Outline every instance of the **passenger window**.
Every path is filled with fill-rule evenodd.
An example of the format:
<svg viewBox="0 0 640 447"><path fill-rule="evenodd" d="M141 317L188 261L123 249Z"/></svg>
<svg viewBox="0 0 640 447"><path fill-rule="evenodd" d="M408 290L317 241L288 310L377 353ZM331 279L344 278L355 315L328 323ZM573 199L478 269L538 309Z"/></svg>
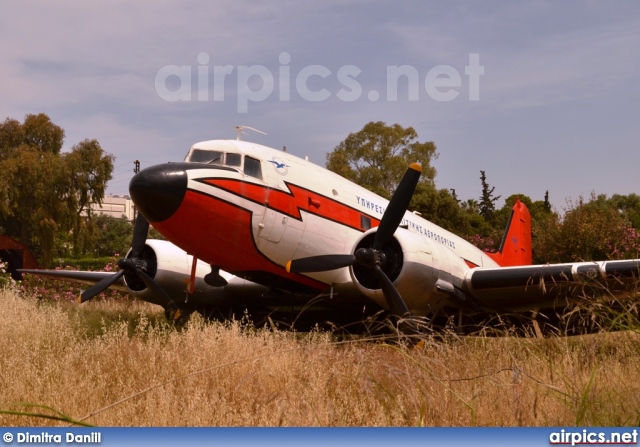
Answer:
<svg viewBox="0 0 640 447"><path fill-rule="evenodd" d="M226 162L225 164L229 166L237 167L241 166L241 161L242 157L241 154L233 153L227 153L226 156Z"/></svg>
<svg viewBox="0 0 640 447"><path fill-rule="evenodd" d="M259 160L251 158L246 155L244 165L244 172L246 175L260 179L262 179L261 168L261 164Z"/></svg>

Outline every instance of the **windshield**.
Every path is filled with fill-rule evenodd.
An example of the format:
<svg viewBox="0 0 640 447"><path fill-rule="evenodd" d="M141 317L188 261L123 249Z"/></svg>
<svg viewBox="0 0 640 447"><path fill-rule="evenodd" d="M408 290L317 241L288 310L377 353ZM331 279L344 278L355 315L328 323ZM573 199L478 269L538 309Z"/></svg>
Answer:
<svg viewBox="0 0 640 447"><path fill-rule="evenodd" d="M197 149L193 149L190 156L188 161L194 163L203 163L222 164L223 162L222 158L224 154L222 153L224 152L207 150Z"/></svg>
<svg viewBox="0 0 640 447"><path fill-rule="evenodd" d="M260 160L247 156L246 157L238 153L199 149L193 148L185 161L193 163L201 163L223 165L241 169L244 174L255 178L262 179L262 173Z"/></svg>

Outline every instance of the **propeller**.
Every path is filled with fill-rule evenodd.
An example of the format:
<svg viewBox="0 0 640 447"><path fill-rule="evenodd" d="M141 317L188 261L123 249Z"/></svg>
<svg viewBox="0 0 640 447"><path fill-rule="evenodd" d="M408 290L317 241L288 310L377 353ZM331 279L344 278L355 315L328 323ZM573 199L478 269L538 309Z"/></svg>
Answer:
<svg viewBox="0 0 640 447"><path fill-rule="evenodd" d="M140 279L163 306L168 314L174 319L180 318L179 308L175 303L158 283L146 273L147 267L147 262L141 256L144 249L148 233L149 223L143 215L138 213L134 229L131 252L129 256L118 260L117 264L120 270L115 274L98 282L86 290L82 292L78 300L79 303L89 301L115 283L124 275L128 273L135 275Z"/></svg>
<svg viewBox="0 0 640 447"><path fill-rule="evenodd" d="M286 266L287 272L305 273L326 271L356 265L360 265L370 269L377 278L390 310L394 314L402 318L412 316L406 304L392 282L382 268L386 262L386 257L382 249L391 241L396 230L402 221L419 180L422 170L420 164L414 163L410 165L393 195L376 231L373 244L370 248L360 248L352 255L338 254L309 257L289 261Z"/></svg>

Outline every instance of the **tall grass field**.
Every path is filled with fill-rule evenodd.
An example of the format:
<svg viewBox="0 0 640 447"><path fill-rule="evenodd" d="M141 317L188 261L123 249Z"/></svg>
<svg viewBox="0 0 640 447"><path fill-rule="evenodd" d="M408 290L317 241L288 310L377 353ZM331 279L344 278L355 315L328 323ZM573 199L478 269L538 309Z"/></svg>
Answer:
<svg viewBox="0 0 640 447"><path fill-rule="evenodd" d="M10 288L0 290L3 313L0 325L0 426L29 426L83 424L105 426L588 426L640 425L640 338L634 330L570 337L462 337L449 332L436 337L427 336L421 344L413 347L371 339L343 340L323 332L297 333L250 327L239 322L223 323L206 322L194 315L185 329L177 330L166 323L160 307L127 300L98 301L80 305L36 299Z"/></svg>

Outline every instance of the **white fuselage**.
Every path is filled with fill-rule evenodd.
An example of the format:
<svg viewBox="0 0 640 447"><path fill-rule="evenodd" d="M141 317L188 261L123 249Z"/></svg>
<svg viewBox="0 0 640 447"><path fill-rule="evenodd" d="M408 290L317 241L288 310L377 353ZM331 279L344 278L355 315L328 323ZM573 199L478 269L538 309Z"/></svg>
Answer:
<svg viewBox="0 0 640 447"><path fill-rule="evenodd" d="M187 198L183 207L199 208L199 216L206 221L192 222L192 214L185 213L183 222L191 221L192 233L181 238L177 233L170 238L198 258L233 273L248 271L264 270L319 289L353 281L348 268L294 276L285 272L284 267L289 260L334 253L352 253L355 245L365 231L378 225L388 204L386 200L328 170L288 153L248 142L232 140L214 140L194 144L184 160L194 165L188 169ZM442 258L458 258L456 270L476 267L497 267L496 262L467 241L408 211L401 226L418 238L419 251L425 252L436 266ZM456 271L456 276L464 277L464 272ZM207 229L199 233L196 226ZM250 235L245 225L250 223Z"/></svg>

